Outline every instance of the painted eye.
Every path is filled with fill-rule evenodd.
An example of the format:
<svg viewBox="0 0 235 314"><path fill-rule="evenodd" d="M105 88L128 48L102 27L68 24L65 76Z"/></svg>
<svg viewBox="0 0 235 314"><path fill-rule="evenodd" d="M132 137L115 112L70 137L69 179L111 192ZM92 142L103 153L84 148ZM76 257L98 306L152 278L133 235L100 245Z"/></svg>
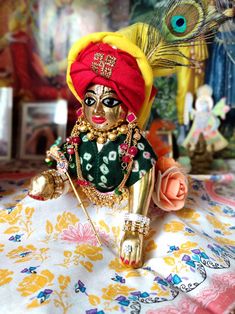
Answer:
<svg viewBox="0 0 235 314"><path fill-rule="evenodd" d="M107 107L112 108L120 104L122 102L114 98L106 98L101 102Z"/></svg>
<svg viewBox="0 0 235 314"><path fill-rule="evenodd" d="M176 33L184 33L187 29L187 22L185 17L181 15L176 15L178 16L173 16L171 19L171 25L173 29Z"/></svg>
<svg viewBox="0 0 235 314"><path fill-rule="evenodd" d="M87 97L84 99L84 103L88 106L93 106L91 105L95 104L96 101L94 101L96 100L91 97Z"/></svg>

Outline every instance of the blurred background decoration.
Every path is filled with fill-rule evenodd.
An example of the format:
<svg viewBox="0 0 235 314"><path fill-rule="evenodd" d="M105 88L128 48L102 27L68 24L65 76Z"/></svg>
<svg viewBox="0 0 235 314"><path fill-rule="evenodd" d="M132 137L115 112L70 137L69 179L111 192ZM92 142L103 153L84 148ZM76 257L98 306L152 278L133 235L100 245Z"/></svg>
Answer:
<svg viewBox="0 0 235 314"><path fill-rule="evenodd" d="M22 130L22 111L21 107L28 102L39 102L39 103L63 99L68 102L68 133L76 118L76 110L79 105L67 87L66 80L67 56L69 50L73 43L83 36L92 32L112 30L128 24L129 10L130 12L129 1L123 1L93 0L89 1L81 0L21 0L17 1L11 0L0 1L0 87L12 87L14 92L13 143L13 157L19 156L18 152L21 147L16 147L20 141L19 136Z"/></svg>
<svg viewBox="0 0 235 314"><path fill-rule="evenodd" d="M219 115L218 122L219 132L225 137L225 141L224 149L215 154L215 158L235 158L235 58L235 18L223 24L215 35L211 34L210 38L206 41L202 39L195 47L182 47L182 53L188 57L197 61L199 66L195 68L182 67L165 72L165 76L160 77L155 80L155 84L158 90L157 96L153 105L148 127L151 128L151 123L157 119L167 120L175 123L175 130L172 132L177 140L177 145L174 145L174 156L178 157L178 151L181 156L186 156L188 153L182 143L187 136L194 120L190 121L188 117L188 104L189 100L187 96L190 92L193 98L192 107L194 111L197 91L199 87L206 83L212 87L213 99L215 106L221 99L225 99L225 104L229 108L223 118ZM153 10L159 8L164 0L140 0L138 1L132 1L130 18L130 22L142 21L146 21L150 20L153 14ZM212 6L216 6L218 10L223 10L234 8L234 1L230 0L203 0L210 11Z"/></svg>
<svg viewBox="0 0 235 314"><path fill-rule="evenodd" d="M1 57L0 62L0 85L3 86L9 85L14 87L14 96L20 99L27 100L53 100L59 98L70 99L71 97L66 86L65 76L67 64L66 58L71 45L79 38L91 32L106 30L108 29L108 18L109 8L105 0L87 2L79 0L54 0L50 1L42 0L26 0L14 1L1 1L0 32L1 35L0 44Z"/></svg>

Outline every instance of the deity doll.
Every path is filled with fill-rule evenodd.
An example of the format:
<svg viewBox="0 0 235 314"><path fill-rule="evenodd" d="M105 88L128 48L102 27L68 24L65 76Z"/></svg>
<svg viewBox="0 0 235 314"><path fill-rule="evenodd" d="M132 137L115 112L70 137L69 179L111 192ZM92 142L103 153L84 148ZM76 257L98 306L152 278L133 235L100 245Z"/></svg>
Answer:
<svg viewBox="0 0 235 314"><path fill-rule="evenodd" d="M144 236L148 234L150 222L148 215L148 209L152 196L155 203L158 207L166 211L177 210L183 208L187 193L187 181L178 164L171 159L157 159L156 155L141 131L147 122L156 90L153 84L153 80L157 73L158 69L183 65L185 58L177 48L181 44L197 40L206 29L210 29L210 20L205 21L202 18L204 10L203 4L198 5L195 1L175 1L171 0L164 4L153 24L138 23L114 33L110 32L95 33L85 36L72 46L68 58L67 83L72 92L82 106L77 112L77 120L71 134L60 148L56 145L51 147L48 156L57 160L57 170L49 170L35 177L32 181L29 196L39 200L46 200L58 197L67 192L70 184L76 194L73 182L76 182L92 203L101 206L113 206L128 198L128 212L124 215L123 228L123 233L120 240L120 259L126 266L137 268L143 265L143 248ZM190 10L191 16L187 15ZM192 23L195 19L194 28Z"/></svg>
<svg viewBox="0 0 235 314"><path fill-rule="evenodd" d="M220 120L217 117L224 119L229 108L226 104L225 98L223 98L214 106L212 95L213 93L212 88L208 85L203 85L198 89L197 93L197 97L195 105L195 111L193 108L191 113L193 117L193 123L189 132L187 136L182 145L186 148L190 145L191 149L194 149L198 141L200 135L202 132L206 141L208 150L211 151L218 151L224 149L228 144L226 140L219 131Z"/></svg>

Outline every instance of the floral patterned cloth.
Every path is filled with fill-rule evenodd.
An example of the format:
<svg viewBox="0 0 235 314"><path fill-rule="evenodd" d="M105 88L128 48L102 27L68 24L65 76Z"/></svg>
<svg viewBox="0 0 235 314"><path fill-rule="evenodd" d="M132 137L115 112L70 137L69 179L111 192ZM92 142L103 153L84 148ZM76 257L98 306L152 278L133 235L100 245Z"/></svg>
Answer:
<svg viewBox="0 0 235 314"><path fill-rule="evenodd" d="M1 312L15 314L28 313L37 314L75 314L84 313L89 314L116 313L177 314L192 313L203 314L212 313L216 314L229 313L235 304L235 239L234 235L235 225L234 182L232 187L216 183L208 184L194 180L190 181L190 194L184 210L174 213L163 213L158 211L153 207L149 210L152 221L150 232L145 242L145 264L141 269L135 270L127 269L119 263L118 252L118 240L121 234L121 222L126 209L125 204L116 209L100 208L92 205L82 196L84 202L98 230L103 243L102 247L98 247L90 226L72 193L55 200L44 202L36 201L26 196L28 183L27 174L7 175L2 174L0 184L1 205L0 218L0 230L1 234L0 247L1 256L0 275Z"/></svg>

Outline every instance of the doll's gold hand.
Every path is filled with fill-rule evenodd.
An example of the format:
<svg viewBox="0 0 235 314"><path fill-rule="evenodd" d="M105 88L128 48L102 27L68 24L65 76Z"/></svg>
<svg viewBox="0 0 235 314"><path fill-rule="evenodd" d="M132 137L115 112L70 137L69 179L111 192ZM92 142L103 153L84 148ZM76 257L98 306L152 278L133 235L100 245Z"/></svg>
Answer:
<svg viewBox="0 0 235 314"><path fill-rule="evenodd" d="M120 248L120 258L122 262L125 266L128 266L134 268L138 268L142 266L143 262L143 234L137 233L139 232L134 232L126 231L121 241Z"/></svg>
<svg viewBox="0 0 235 314"><path fill-rule="evenodd" d="M123 237L120 243L120 258L123 264L130 267L134 268L138 268L142 266L143 262L143 250L144 234L143 234L149 223L146 217L146 226L143 228L140 227L142 218L144 222L147 214L152 193L154 184L154 176L155 172L153 167L148 173L133 185L129 189L129 206L130 210L127 219L127 226L124 228L125 232ZM128 229L133 227L134 230ZM139 222L135 222L136 219ZM133 217L130 216L133 214Z"/></svg>
<svg viewBox="0 0 235 314"><path fill-rule="evenodd" d="M31 183L29 189L29 196L35 199L40 200L47 200L59 197L62 193L66 193L68 191L67 182L67 177L63 174L58 173L56 170L47 170L36 176L32 178Z"/></svg>

